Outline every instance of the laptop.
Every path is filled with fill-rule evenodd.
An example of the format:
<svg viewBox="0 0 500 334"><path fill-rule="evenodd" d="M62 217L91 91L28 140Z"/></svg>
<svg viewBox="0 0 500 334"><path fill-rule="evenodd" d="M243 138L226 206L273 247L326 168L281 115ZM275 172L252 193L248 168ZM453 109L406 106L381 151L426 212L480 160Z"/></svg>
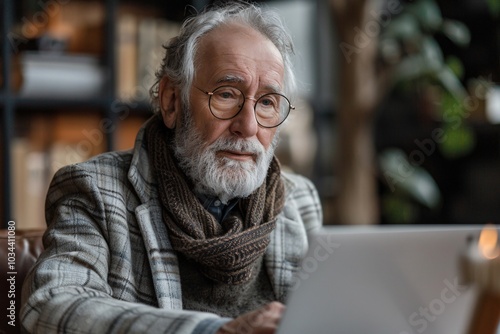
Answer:
<svg viewBox="0 0 500 334"><path fill-rule="evenodd" d="M286 303L287 307L278 330L278 334L312 333L317 334L422 334L466 334L478 294L476 288L465 285L463 280L461 258L473 239L477 240L482 226L434 226L378 227L326 227L320 232L310 237L309 249L296 276L296 282Z"/></svg>

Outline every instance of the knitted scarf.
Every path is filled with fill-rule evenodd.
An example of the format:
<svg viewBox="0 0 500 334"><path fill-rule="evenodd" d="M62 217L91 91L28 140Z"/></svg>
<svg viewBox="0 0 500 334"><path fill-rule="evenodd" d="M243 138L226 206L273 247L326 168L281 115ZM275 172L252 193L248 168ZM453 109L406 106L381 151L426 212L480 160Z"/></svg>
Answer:
<svg viewBox="0 0 500 334"><path fill-rule="evenodd" d="M146 132L149 159L156 174L164 222L169 230L170 240L174 249L198 264L201 272L212 280L235 285L247 282L253 275L254 262L263 255L270 240L270 233L274 230L277 216L282 210L284 205L284 187L280 175L279 162L274 158L271 163L264 183L247 198L240 199L239 204L240 215L230 214L221 224L203 207L192 190L192 185L176 163L171 145L174 133L163 125L161 118L157 117L147 123Z"/></svg>

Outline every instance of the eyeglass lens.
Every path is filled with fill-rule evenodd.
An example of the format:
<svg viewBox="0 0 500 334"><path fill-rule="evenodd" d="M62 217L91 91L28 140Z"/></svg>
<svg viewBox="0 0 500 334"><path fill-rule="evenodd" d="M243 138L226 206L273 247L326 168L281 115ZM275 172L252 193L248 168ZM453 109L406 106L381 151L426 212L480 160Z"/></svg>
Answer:
<svg viewBox="0 0 500 334"><path fill-rule="evenodd" d="M262 96L256 101L254 107L257 120L262 126L275 126L280 124L288 115L290 108L289 101L282 95L275 93L270 93ZM209 100L211 112L213 113L215 117L222 119L229 119L235 116L242 108L245 102L245 98L242 92L238 89L234 87L224 86L216 89L211 95Z"/></svg>

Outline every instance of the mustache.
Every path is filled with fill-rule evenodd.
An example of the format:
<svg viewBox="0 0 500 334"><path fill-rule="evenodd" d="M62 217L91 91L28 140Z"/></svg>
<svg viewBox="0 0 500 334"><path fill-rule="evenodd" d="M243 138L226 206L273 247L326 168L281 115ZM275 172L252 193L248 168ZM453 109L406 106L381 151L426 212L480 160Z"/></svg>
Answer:
<svg viewBox="0 0 500 334"><path fill-rule="evenodd" d="M266 151L261 143L256 140L251 140L236 138L220 138L210 145L209 149L215 151L226 150L230 150L250 153L258 155L265 154Z"/></svg>

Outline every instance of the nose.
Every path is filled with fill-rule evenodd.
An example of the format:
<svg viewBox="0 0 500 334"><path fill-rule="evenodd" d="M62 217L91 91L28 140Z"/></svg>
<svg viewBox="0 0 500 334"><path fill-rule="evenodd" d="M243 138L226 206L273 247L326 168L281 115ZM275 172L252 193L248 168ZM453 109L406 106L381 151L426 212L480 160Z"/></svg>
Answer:
<svg viewBox="0 0 500 334"><path fill-rule="evenodd" d="M230 131L235 135L242 138L248 138L253 136L257 133L259 126L256 117L254 109L254 98L248 97L245 101L242 109L232 120L230 127Z"/></svg>

